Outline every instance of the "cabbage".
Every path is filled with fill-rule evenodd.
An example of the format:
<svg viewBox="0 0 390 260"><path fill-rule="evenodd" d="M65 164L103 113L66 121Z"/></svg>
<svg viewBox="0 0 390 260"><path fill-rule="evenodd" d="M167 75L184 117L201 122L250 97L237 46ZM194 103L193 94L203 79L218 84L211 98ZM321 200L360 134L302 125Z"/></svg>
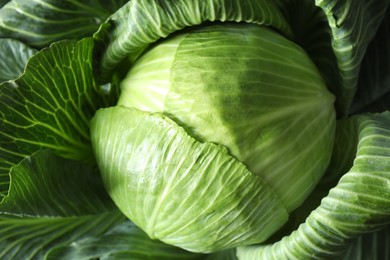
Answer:
<svg viewBox="0 0 390 260"><path fill-rule="evenodd" d="M287 221L287 214L299 206L315 187L328 165L333 146L335 123L334 97L327 89L321 76L303 50L275 32L257 25L225 25L211 26L175 36L157 44L137 60L122 83L118 107L98 112L92 122L92 142L107 190L121 211L153 238L193 251L208 252L241 245L263 242ZM240 165L240 171L230 167L233 162ZM241 178L249 174L253 176L242 183ZM190 142L184 133L197 140ZM163 127L168 119L175 121ZM179 219L175 224L179 227L173 228L174 219ZM122 106L137 109L127 111ZM220 145L228 150L216 147L210 144ZM151 112L150 116L137 110ZM240 184L234 188L230 182ZM200 198L208 203L199 202ZM269 206L270 200L275 207ZM198 236L197 230L203 230Z"/></svg>
<svg viewBox="0 0 390 260"><path fill-rule="evenodd" d="M0 3L0 258L9 259L322 259L389 259L390 188L389 183L390 127L389 100L390 43L388 0L347 1L269 0L103 1L11 0Z"/></svg>

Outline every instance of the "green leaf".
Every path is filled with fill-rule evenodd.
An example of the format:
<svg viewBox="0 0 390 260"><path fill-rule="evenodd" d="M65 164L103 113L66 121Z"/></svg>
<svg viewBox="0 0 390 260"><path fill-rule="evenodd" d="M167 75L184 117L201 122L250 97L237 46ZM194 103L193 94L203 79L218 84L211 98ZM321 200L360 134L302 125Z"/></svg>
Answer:
<svg viewBox="0 0 390 260"><path fill-rule="evenodd" d="M102 234L115 225L122 222L124 219L122 214L116 210L108 212L103 212L99 214L62 217L21 217L6 215L0 215L0 259L43 259L48 251L55 247L63 245L68 245L74 241L84 238L98 236Z"/></svg>
<svg viewBox="0 0 390 260"><path fill-rule="evenodd" d="M11 0L0 0L0 8L1 8Z"/></svg>
<svg viewBox="0 0 390 260"><path fill-rule="evenodd" d="M0 83L6 81L15 79L20 76L23 72L28 59L36 53L36 50L17 40L13 39L0 39L0 52L1 56L0 63Z"/></svg>
<svg viewBox="0 0 390 260"><path fill-rule="evenodd" d="M115 208L104 189L99 172L96 166L87 165L74 161L56 156L51 150L46 151L39 151L32 156L25 159L18 165L11 168L10 175L11 182L8 194L0 203L0 214L11 214L23 216L70 216L86 214L95 214L110 210Z"/></svg>
<svg viewBox="0 0 390 260"><path fill-rule="evenodd" d="M283 14L291 28L292 28L293 36L292 40L305 50L320 72L329 90L334 94L338 94L341 87L341 79L335 55L331 43L331 31L325 14L319 7L315 6L314 1L310 0L279 0L279 4Z"/></svg>
<svg viewBox="0 0 390 260"><path fill-rule="evenodd" d="M368 112L381 112L390 109L390 47L390 8L388 8L386 15L374 39L370 44L363 60L359 80L358 89L354 101L351 113Z"/></svg>
<svg viewBox="0 0 390 260"><path fill-rule="evenodd" d="M115 207L105 192L100 178L95 167L59 157L49 150L41 150L32 156L25 159L18 165L13 167L11 171L11 183L9 192L0 205L0 259L42 259L46 252L52 248L61 245L66 245L81 238L103 234L108 229L124 220L124 216Z"/></svg>
<svg viewBox="0 0 390 260"><path fill-rule="evenodd" d="M338 183L321 202L320 206L313 211L302 225L289 236L276 243L268 245L243 247L238 249L238 256L247 259L289 259L296 258L300 259L311 258L330 258L343 255L353 239L363 234L384 228L390 221L390 191L389 187L390 173L390 111L380 114L373 114L357 116L349 119L352 123L347 123L350 127L350 131L356 131L356 134L352 132L349 142L354 143L357 150L352 168L340 179ZM353 152L354 148L348 151Z"/></svg>
<svg viewBox="0 0 390 260"><path fill-rule="evenodd" d="M365 54L367 47L376 34L390 1L388 0L372 0L360 1L340 0L336 1L332 0L316 0L314 4L322 8L327 17L332 34L332 46L335 53L342 82L341 87L336 94L338 109L342 115L346 115L350 113L351 104L357 89L361 63Z"/></svg>
<svg viewBox="0 0 390 260"><path fill-rule="evenodd" d="M94 37L108 45L102 54L101 69L103 79L108 80L114 70L127 59L131 62L135 61L150 44L179 30L209 21L224 21L249 22L269 26L281 32L287 36L291 36L291 30L274 2L269 0L253 1L225 0L194 0L166 1L132 0L116 12Z"/></svg>
<svg viewBox="0 0 390 260"><path fill-rule="evenodd" d="M127 0L66 0L62 1L54 0L12 0L0 10L0 37L13 38L18 39L28 44L39 48L46 46L55 41L66 39L80 39L83 37L92 35L98 28L101 23L110 15L123 5Z"/></svg>
<svg viewBox="0 0 390 260"><path fill-rule="evenodd" d="M379 231L366 234L354 240L352 244L348 249L346 253L342 258L344 260L364 260L368 259L373 260L379 260L390 259L390 247L389 249L390 241L390 225Z"/></svg>
<svg viewBox="0 0 390 260"><path fill-rule="evenodd" d="M208 255L208 257L203 259L210 260L238 260L237 256L236 255L236 249L234 248L230 248L232 249L229 249L221 251Z"/></svg>
<svg viewBox="0 0 390 260"><path fill-rule="evenodd" d="M358 134L357 125L354 120L348 120L342 119L337 121L334 145L330 162L328 167L322 178L307 198L297 209L290 213L288 223L286 223L282 229L276 234L266 243L271 243L271 241L277 242L285 236L290 234L302 224L314 209L315 209L321 204L321 200L328 195L330 189L336 186L340 178L353 166L353 162L355 158L357 149L356 144L358 141Z"/></svg>
<svg viewBox="0 0 390 260"><path fill-rule="evenodd" d="M10 168L18 163L25 157L33 154L42 147L51 148L64 157L88 161L94 161L91 149L89 130L90 119L98 108L110 104L110 96L102 94L99 86L95 84L92 71L92 49L94 45L92 39L88 38L78 42L68 41L57 43L38 53L29 60L24 74L16 80L5 82L0 85L0 149L1 153L0 164L0 194L4 195L8 190Z"/></svg>
<svg viewBox="0 0 390 260"><path fill-rule="evenodd" d="M107 191L121 211L152 238L195 252L208 252L220 250L242 244L251 244L265 240L287 220L287 213L277 196L260 177L251 174L242 163L230 156L225 147L209 143L201 143L188 136L185 130L169 119L161 115L142 112L135 109L120 107L99 110L92 120L91 131L92 142Z"/></svg>
<svg viewBox="0 0 390 260"><path fill-rule="evenodd" d="M81 260L98 259L106 260L107 259L154 259L158 260L183 259L205 259L206 255L191 253L182 249L165 244L157 240L152 240L141 230L129 221L122 222L122 224L115 226L104 234L99 236L91 237L77 241L76 241L69 245L55 248L48 254L46 259L60 260L75 259Z"/></svg>

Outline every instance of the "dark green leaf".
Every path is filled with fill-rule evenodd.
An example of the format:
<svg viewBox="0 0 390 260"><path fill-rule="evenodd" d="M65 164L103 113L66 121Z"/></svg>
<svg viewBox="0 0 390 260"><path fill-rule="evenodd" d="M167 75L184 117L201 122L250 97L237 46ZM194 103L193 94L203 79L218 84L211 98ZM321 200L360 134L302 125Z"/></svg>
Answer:
<svg viewBox="0 0 390 260"><path fill-rule="evenodd" d="M203 259L207 256L200 254L195 254L163 243L157 240L152 240L141 230L129 221L126 221L121 224L114 227L103 235L92 237L74 242L67 246L56 248L49 253L47 259L59 260L76 259L80 260L97 259L144 259L168 260L173 259Z"/></svg>
<svg viewBox="0 0 390 260"><path fill-rule="evenodd" d="M366 259L375 260L385 260L390 259L390 224L387 227L379 231L370 233L362 236L356 239L348 249L346 253L342 258L344 260L368 260Z"/></svg>
<svg viewBox="0 0 390 260"><path fill-rule="evenodd" d="M33 56L29 61L24 74L18 80L5 82L0 85L0 150L1 154L0 163L0 194L4 194L8 191L9 175L9 168L17 164L25 157L31 155L42 147L51 148L64 157L88 161L93 161L93 155L91 150L89 132L89 121L99 107L109 104L108 96L102 95L100 88L95 84L92 73L92 49L94 45L92 39L88 38L78 42L68 41L57 43Z"/></svg>
<svg viewBox="0 0 390 260"><path fill-rule="evenodd" d="M209 255L208 256L208 257L204 259L208 260L236 260L238 259L236 255L236 250L235 248L231 248L226 250L217 252Z"/></svg>
<svg viewBox="0 0 390 260"><path fill-rule="evenodd" d="M114 211L104 212L97 214L63 217L21 217L6 215L0 215L0 259L43 259L46 253L52 248L63 245L68 245L74 241L88 237L98 236L106 232L108 229L124 220L123 216L120 212L113 210Z"/></svg>
<svg viewBox="0 0 390 260"><path fill-rule="evenodd" d="M0 83L6 81L15 79L22 74L28 59L36 52L36 50L17 40L13 39L0 39L0 52L1 56L0 63Z"/></svg>
<svg viewBox="0 0 390 260"><path fill-rule="evenodd" d="M0 8L1 8L11 0L0 0Z"/></svg>
<svg viewBox="0 0 390 260"><path fill-rule="evenodd" d="M321 0L315 1L317 6L322 8L327 17L332 33L332 45L336 56L342 82L341 87L336 94L337 96L337 105L341 114L345 115L349 113L351 104L357 88L361 63L366 51L367 47L377 32L390 1L388 0L372 0L358 1L340 0L336 1L332 0Z"/></svg>
<svg viewBox="0 0 390 260"><path fill-rule="evenodd" d="M74 241L85 237L98 236L113 226L123 221L124 217L115 207L105 192L99 175L96 174L96 168L56 156L50 150L42 150L24 160L18 165L11 169L11 183L9 192L0 205L0 259L41 259L49 249L61 245L67 245Z"/></svg>
<svg viewBox="0 0 390 260"><path fill-rule="evenodd" d="M95 214L114 209L114 207L103 186L98 170L95 166L87 165L57 156L56 157L51 150L37 152L33 156L25 158L19 165L12 167L10 174L11 183L8 194L3 200L0 205L0 214L11 214L23 216L71 216L87 214Z"/></svg>
<svg viewBox="0 0 390 260"><path fill-rule="evenodd" d="M390 109L390 33L390 8L388 8L386 15L374 39L371 43L364 58L360 74L358 89L354 101L351 113L358 113L363 111L380 112Z"/></svg>
<svg viewBox="0 0 390 260"><path fill-rule="evenodd" d="M122 6L128 0L65 0L61 1L57 0L12 0L0 10L0 37L15 38L23 41L32 46L39 47L47 46L52 42L64 39L80 39L83 37L92 35L98 28L100 23L104 22L108 16Z"/></svg>

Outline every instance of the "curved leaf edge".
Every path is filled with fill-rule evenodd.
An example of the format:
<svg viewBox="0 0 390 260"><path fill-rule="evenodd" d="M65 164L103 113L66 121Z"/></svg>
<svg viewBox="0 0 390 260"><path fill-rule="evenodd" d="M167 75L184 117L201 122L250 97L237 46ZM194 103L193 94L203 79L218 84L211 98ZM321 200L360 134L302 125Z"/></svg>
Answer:
<svg viewBox="0 0 390 260"><path fill-rule="evenodd" d="M356 130L358 136L357 151L352 168L342 176L337 185L331 189L328 195L322 199L321 205L308 216L305 223L301 224L297 230L275 243L268 245L257 245L237 248L237 254L239 258L248 259L296 259L318 257L328 259L332 259L337 256L342 256L354 240L361 235L379 230L383 228L390 223L390 193L388 186L390 175L388 168L390 164L390 112L385 112L378 114L369 114L354 116L345 120L350 121L351 131Z"/></svg>
<svg viewBox="0 0 390 260"><path fill-rule="evenodd" d="M145 112L132 108L118 106L99 110L92 121L91 134L94 149L107 191L120 210L151 237L190 251L208 253L239 245L264 241L283 224L287 221L288 213L279 198L262 178L253 174L238 160L229 153L226 147L208 142L200 142L192 137L179 125L167 117L158 113ZM106 161L105 157L113 155L113 149L121 154L118 160ZM244 226L239 219L245 219L248 223ZM240 236L234 233L241 229ZM123 156L130 159L126 161L122 160ZM129 125L138 125L135 129ZM148 203L149 207L140 206ZM198 239L193 239L196 232ZM144 164L138 164L141 159ZM231 200L225 200L228 195ZM216 174L221 171L225 174ZM159 199L161 194L164 200ZM187 159L182 161L184 155ZM142 181L142 186L138 185ZM222 184L225 188L221 189Z"/></svg>
<svg viewBox="0 0 390 260"><path fill-rule="evenodd" d="M166 38L170 34L189 26L199 25L208 21L225 21L246 22L269 25L289 38L292 38L292 31L276 4L267 0L242 2L237 0L187 1L186 3L178 2L173 2L168 5L161 1L156 1L134 0L129 2L112 15L99 29L94 35L94 38L101 43L103 47L99 48L98 54L101 54L100 65L95 75L99 75L100 82L108 82L112 76L114 70L121 69L123 64L128 68L148 47L152 43L162 38Z"/></svg>
<svg viewBox="0 0 390 260"><path fill-rule="evenodd" d="M0 149L4 155L0 159L0 197L4 197L9 188L9 171L11 167L19 163L25 158L33 154L42 148L49 148L55 150L60 156L86 162L95 163L89 140L89 123L89 119L99 107L105 107L113 105L117 101L118 90L116 81L105 85L98 85L94 79L92 66L95 59L93 53L95 46L94 38L89 37L79 41L73 40L62 40L42 49L29 58L22 74L15 79L4 82L0 85L0 102L3 106L0 116L1 123L0 138ZM77 123L69 113L80 119ZM69 64L57 63L63 59ZM42 131L47 131L46 135L42 137ZM30 113L29 109L34 109L34 113ZM40 112L43 116L37 117ZM50 119L51 124L45 119ZM66 136L61 134L66 132Z"/></svg>

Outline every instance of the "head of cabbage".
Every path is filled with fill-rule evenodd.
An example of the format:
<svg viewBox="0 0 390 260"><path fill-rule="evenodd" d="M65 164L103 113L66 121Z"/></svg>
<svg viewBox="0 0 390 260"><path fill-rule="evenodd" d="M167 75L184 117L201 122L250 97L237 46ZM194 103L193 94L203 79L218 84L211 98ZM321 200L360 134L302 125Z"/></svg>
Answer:
<svg viewBox="0 0 390 260"><path fill-rule="evenodd" d="M12 0L0 5L0 120L0 258L9 259L41 258L56 259L134 258L183 259L329 259L390 258L390 111L390 0L181 0L125 0L111 1L89 0L71 1L49 0L32 1Z"/></svg>
<svg viewBox="0 0 390 260"><path fill-rule="evenodd" d="M92 122L92 142L107 190L120 210L151 237L196 252L210 252L238 246L263 242L283 226L291 212L305 200L322 176L329 162L333 146L335 122L334 96L328 90L318 70L304 50L275 30L255 24L239 23L214 23L178 32L158 41L145 51L134 63L121 84L121 93L117 106L98 111Z"/></svg>

